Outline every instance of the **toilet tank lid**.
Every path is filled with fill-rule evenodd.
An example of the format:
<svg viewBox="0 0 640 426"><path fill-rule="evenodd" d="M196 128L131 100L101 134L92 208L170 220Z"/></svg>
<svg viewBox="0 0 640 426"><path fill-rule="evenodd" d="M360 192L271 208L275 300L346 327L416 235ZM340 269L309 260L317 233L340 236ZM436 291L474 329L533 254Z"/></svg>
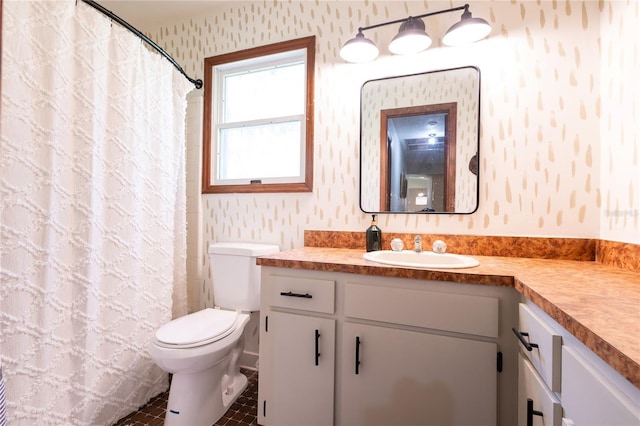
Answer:
<svg viewBox="0 0 640 426"><path fill-rule="evenodd" d="M276 245L268 244L237 242L220 242L216 243L211 243L209 247L209 254L222 254L253 257L279 252L279 247Z"/></svg>

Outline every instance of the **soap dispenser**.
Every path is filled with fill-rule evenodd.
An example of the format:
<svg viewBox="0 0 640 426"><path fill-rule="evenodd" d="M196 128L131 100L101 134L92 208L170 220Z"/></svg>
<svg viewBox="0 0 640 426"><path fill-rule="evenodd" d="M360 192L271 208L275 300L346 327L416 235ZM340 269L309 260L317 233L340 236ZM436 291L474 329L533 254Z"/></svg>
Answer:
<svg viewBox="0 0 640 426"><path fill-rule="evenodd" d="M368 252L382 250L382 236L381 229L377 226L376 221L376 215L372 215L372 220L371 225L366 231L366 251Z"/></svg>

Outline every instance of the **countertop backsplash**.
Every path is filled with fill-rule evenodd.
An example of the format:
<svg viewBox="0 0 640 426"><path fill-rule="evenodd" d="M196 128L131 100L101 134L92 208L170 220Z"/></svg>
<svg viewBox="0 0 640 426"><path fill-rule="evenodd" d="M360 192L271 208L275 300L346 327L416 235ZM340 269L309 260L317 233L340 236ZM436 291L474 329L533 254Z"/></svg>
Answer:
<svg viewBox="0 0 640 426"><path fill-rule="evenodd" d="M447 251L451 253L471 255L551 259L562 260L593 261L633 272L640 272L640 245L595 239L575 238L494 236L458 235L408 233L386 233L383 228L382 235L383 250L390 250L391 239L399 238L403 241L405 249L411 249L416 235L421 235L423 247L429 249L435 240L443 240L447 245ZM304 230L304 247L315 247L360 249L365 250L365 232Z"/></svg>

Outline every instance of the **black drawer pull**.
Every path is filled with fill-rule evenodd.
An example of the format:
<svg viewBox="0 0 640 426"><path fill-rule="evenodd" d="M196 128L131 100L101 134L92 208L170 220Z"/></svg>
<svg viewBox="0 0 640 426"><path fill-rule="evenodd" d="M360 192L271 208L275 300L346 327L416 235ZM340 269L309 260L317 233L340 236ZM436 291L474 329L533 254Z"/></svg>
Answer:
<svg viewBox="0 0 640 426"><path fill-rule="evenodd" d="M288 292L281 292L280 295L290 297L306 298L311 299L312 297L312 295L308 293L303 294L299 293L294 293L290 291Z"/></svg>
<svg viewBox="0 0 640 426"><path fill-rule="evenodd" d="M361 341L359 336L356 336L355 358L355 374L359 376L360 356L360 349Z"/></svg>
<svg viewBox="0 0 640 426"><path fill-rule="evenodd" d="M543 412L536 410L533 409L533 401L531 398L527 398L527 404L526 425L529 426L533 426L533 416L535 415L543 417Z"/></svg>
<svg viewBox="0 0 640 426"><path fill-rule="evenodd" d="M523 337L528 337L529 335L528 333L519 331L515 328L511 328L514 333L518 338L522 344L527 350L532 352L533 348L538 348L538 344L529 342Z"/></svg>
<svg viewBox="0 0 640 426"><path fill-rule="evenodd" d="M318 329L316 329L315 332L315 366L318 366L319 364L319 359L320 355L319 348L319 344L320 334Z"/></svg>

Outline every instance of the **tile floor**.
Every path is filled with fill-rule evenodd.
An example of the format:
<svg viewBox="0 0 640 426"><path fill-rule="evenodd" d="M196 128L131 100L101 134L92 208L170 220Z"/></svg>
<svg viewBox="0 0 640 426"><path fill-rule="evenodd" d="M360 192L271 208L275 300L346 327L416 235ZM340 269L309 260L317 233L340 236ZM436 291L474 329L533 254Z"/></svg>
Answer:
<svg viewBox="0 0 640 426"><path fill-rule="evenodd" d="M247 388L220 420L214 426L253 426L257 425L258 374L256 370L240 369L248 377L248 384ZM132 413L118 421L114 426L162 426L164 421L164 417L168 395L168 391L155 397L146 405L136 412Z"/></svg>

